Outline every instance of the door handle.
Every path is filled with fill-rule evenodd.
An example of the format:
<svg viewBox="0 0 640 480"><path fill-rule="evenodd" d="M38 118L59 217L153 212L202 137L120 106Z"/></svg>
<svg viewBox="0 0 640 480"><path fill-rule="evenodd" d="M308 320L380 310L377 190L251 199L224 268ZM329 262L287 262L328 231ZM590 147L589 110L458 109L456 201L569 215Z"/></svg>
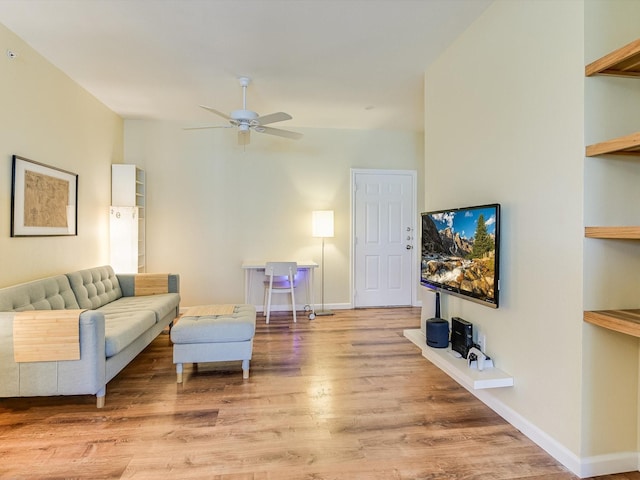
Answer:
<svg viewBox="0 0 640 480"><path fill-rule="evenodd" d="M409 250L413 249L413 246L411 245L406 245L406 249Z"/></svg>

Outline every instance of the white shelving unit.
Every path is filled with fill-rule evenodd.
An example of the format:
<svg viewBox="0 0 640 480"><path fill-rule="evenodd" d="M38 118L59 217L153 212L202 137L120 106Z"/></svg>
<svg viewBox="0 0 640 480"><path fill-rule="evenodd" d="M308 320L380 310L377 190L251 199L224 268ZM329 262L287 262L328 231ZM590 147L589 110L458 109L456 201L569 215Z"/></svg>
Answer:
<svg viewBox="0 0 640 480"><path fill-rule="evenodd" d="M112 198L110 210L110 240L111 264L117 273L135 273L146 272L146 230L145 226L146 208L146 193L145 172L133 164L113 164L112 169Z"/></svg>
<svg viewBox="0 0 640 480"><path fill-rule="evenodd" d="M479 370L469 367L466 359L453 357L448 348L444 348L438 349L430 347L426 344L425 336L421 329L408 329L403 332L405 337L411 341L422 350L422 355L467 389L472 390L505 387L510 387L514 385L514 381L513 377L494 367Z"/></svg>

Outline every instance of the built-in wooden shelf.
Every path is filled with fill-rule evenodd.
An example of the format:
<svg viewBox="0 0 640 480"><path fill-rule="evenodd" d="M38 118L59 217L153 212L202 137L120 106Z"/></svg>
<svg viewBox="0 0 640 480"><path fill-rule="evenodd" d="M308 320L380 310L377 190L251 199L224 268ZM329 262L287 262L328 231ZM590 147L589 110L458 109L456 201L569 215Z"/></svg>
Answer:
<svg viewBox="0 0 640 480"><path fill-rule="evenodd" d="M610 53L586 66L585 71L586 76L605 75L640 78L640 38ZM608 154L636 156L640 156L640 132L639 132L591 145L586 147L586 156L590 157L599 155Z"/></svg>
<svg viewBox="0 0 640 480"><path fill-rule="evenodd" d="M635 156L640 156L640 131L626 136L620 137L595 144L586 147L586 156L591 157L599 155L608 154Z"/></svg>
<svg viewBox="0 0 640 480"><path fill-rule="evenodd" d="M585 66L585 76L607 75L636 78L640 78L640 38ZM585 311L583 317L585 322L593 324L611 330L640 338L640 309L635 310L615 310ZM586 156L590 157L609 154L633 156L640 157L640 132L586 146ZM594 226L585 228L585 237L591 238L633 240L640 240L640 226L625 226L603 227Z"/></svg>
<svg viewBox="0 0 640 480"><path fill-rule="evenodd" d="M614 310L584 311L584 321L607 329L633 336L640 337L640 309L632 310Z"/></svg>
<svg viewBox="0 0 640 480"><path fill-rule="evenodd" d="M585 237L590 238L610 239L633 240L640 240L640 226L613 226L609 227L594 226L590 227L585 227Z"/></svg>
<svg viewBox="0 0 640 480"><path fill-rule="evenodd" d="M585 72L586 76L603 75L608 75L630 77L640 77L640 38L610 53L591 63L585 67Z"/></svg>

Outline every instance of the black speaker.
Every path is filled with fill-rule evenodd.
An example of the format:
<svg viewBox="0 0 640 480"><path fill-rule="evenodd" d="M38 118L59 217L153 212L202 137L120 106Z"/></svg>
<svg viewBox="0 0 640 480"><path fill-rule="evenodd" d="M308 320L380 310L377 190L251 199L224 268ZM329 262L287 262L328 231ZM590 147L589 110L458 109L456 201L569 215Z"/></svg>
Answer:
<svg viewBox="0 0 640 480"><path fill-rule="evenodd" d="M453 350L461 354L463 358L467 358L468 351L473 345L473 327L471 323L458 317L453 317L452 321L451 342Z"/></svg>
<svg viewBox="0 0 640 480"><path fill-rule="evenodd" d="M435 348L447 348L449 344L449 325L448 321L440 318L432 318L426 321L426 342L428 346Z"/></svg>

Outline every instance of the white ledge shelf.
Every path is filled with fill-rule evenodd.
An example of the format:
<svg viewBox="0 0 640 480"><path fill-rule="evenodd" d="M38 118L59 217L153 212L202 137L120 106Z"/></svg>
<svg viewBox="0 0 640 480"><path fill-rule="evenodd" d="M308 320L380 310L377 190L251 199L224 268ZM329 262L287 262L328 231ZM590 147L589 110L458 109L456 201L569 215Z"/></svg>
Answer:
<svg viewBox="0 0 640 480"><path fill-rule="evenodd" d="M469 368L466 359L454 357L450 352L450 348L434 348L427 346L425 337L421 329L408 329L403 332L404 336L421 349L422 355L467 389L472 390L505 387L509 387L514 385L514 381L512 377L499 369L494 367L485 369L481 371L474 368Z"/></svg>

